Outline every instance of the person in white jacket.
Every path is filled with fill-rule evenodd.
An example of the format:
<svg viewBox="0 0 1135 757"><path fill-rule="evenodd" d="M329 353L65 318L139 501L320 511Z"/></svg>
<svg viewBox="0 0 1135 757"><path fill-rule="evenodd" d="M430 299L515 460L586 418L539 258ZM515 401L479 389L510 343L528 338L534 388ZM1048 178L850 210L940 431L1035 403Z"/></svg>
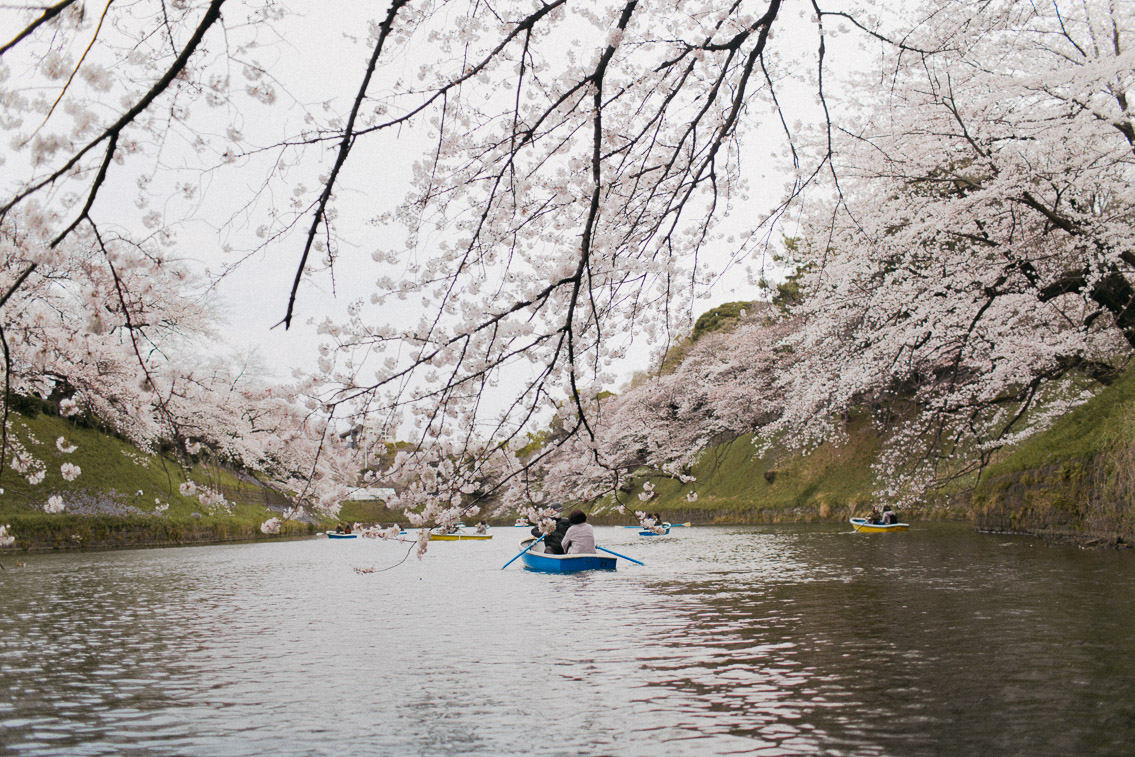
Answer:
<svg viewBox="0 0 1135 757"><path fill-rule="evenodd" d="M596 553L595 539L593 527L588 523L586 514L579 510L573 510L568 517L570 525L562 541L562 545L566 554L592 554Z"/></svg>

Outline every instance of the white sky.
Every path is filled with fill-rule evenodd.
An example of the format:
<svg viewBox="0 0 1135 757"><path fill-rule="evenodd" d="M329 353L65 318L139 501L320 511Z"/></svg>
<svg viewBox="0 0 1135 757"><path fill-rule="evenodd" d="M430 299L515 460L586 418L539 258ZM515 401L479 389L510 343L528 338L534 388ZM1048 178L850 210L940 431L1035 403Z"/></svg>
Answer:
<svg viewBox="0 0 1135 757"><path fill-rule="evenodd" d="M319 340L306 320L332 314L341 316L352 300L369 295L373 283L369 256L376 243L374 230L358 224L353 229L345 224L340 227L345 245L336 264L334 281L325 275L304 283L297 305L299 315L289 332L279 327L298 258L298 238L291 246L295 255L275 253L274 259L254 259L223 281L219 290L233 323L232 341L261 351L271 366L313 365ZM297 20L303 30L288 39L303 39L304 50L324 49L326 56L296 55L297 51L280 45L275 59L260 53L260 60L289 83L292 94L301 100L317 100L326 90L328 81L339 81L339 90L352 94L362 73L360 48L343 44L343 31L358 29L357 19L376 11L372 2L320 3L318 9ZM367 155L361 147L352 157L351 173L339 183L347 200L356 200L359 218L367 215L367 208L399 201L409 179L409 160L419 149L414 134L404 133L397 139L386 140L385 147L373 146ZM745 230L753 219L778 201L790 176L768 154L784 145L779 123L770 123L770 129L761 135L771 143L754 149L746 164L752 195L748 203L737 203L744 212L735 212L737 230ZM694 316L724 302L758 298L759 290L749 281L742 263L697 302ZM817 43L813 27L802 18L803 12L788 6L779 22L785 29L773 42L813 50ZM802 119L816 117L815 90L785 88L780 93L788 112ZM650 351L659 345L640 344L625 361L624 378L645 367ZM418 313L408 307L404 313L390 312L390 317L417 321ZM371 90L381 90L382 82L374 82ZM745 261L756 268L761 261ZM300 87L311 88L305 97Z"/></svg>
<svg viewBox="0 0 1135 757"><path fill-rule="evenodd" d="M314 371L319 340L308 318L342 318L350 302L370 295L375 275L369 256L375 247L399 244L397 239L377 239L375 228L364 223L379 207L395 205L408 185L410 162L422 147L412 132L357 146L339 186L341 248L333 276L317 274L302 285L297 303L297 315L289 332L280 327L301 250L299 234L267 253L255 253L219 283L216 302L229 318L228 342L242 351L257 350L276 377L286 378L293 367ZM362 21L386 10L386 5L364 0L347 0L333 3L296 0L289 5L301 11L282 27L283 38L256 49L254 56L299 102L316 103L333 90L342 98L351 96L361 80L365 50L344 40L344 33L365 35ZM231 227L223 235L203 219L221 217L236 196L246 194L247 187L234 183L245 180L241 176L196 176L204 190L192 203L166 202L167 218L186 217L178 227L179 253L214 271L227 261L220 248L227 241L243 247L257 222ZM770 120L771 128L750 134L745 167L751 182L749 202L737 202L732 223L741 232L776 202L789 178L769 155L783 146L780 126ZM813 27L803 17L811 8L788 2L776 24L782 29L772 42L778 50L814 50L817 42ZM758 293L739 266L696 303L694 316L722 302L755 298ZM813 120L817 114L814 89L785 87L779 92L790 119ZM255 112L247 114L241 128L254 143L259 132L268 143L282 125L280 111L265 109L262 122ZM95 210L103 216L131 206L133 185L120 179L117 191L106 192ZM641 345L626 360L625 376L645 367L650 345ZM859 55L848 49L829 53L829 77L849 68L837 56ZM384 317L417 320L417 312L387 308ZM12 16L0 12L0 38L9 39ZM291 131L298 129L300 113L283 114ZM220 110L193 116L228 120L227 112ZM230 26L238 21L235 6L225 12ZM167 165L176 165L176 157L163 156ZM383 82L375 81L370 91L381 91ZM218 120L213 129L223 131L224 125ZM130 224L128 212L119 222Z"/></svg>

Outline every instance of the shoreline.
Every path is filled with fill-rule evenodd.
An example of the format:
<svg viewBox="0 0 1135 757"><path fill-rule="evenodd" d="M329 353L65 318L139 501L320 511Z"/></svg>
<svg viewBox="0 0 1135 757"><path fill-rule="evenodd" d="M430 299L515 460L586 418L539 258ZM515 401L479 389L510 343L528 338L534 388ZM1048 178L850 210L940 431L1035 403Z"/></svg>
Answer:
<svg viewBox="0 0 1135 757"><path fill-rule="evenodd" d="M330 526L316 523L297 523L285 534L264 534L245 524L103 524L98 530L71 523L56 529L39 529L31 536L21 536L17 527L12 528L17 543L0 549L0 565L5 556L58 552L183 547L298 540L322 534ZM1050 546L1074 546L1084 549L1128 550L1134 546L1120 536L1106 537L1095 534L1077 534L1061 532L1035 532L981 528L970 518L928 517L914 522L929 523L966 523L979 533L995 536L1032 537ZM794 523L837 524L846 522L845 518L800 517L737 518L672 518L669 522L691 522L693 526L724 526L789 525ZM614 518L597 515L591 522L601 526L629 526L628 518ZM511 529L513 519L489 525L494 528Z"/></svg>

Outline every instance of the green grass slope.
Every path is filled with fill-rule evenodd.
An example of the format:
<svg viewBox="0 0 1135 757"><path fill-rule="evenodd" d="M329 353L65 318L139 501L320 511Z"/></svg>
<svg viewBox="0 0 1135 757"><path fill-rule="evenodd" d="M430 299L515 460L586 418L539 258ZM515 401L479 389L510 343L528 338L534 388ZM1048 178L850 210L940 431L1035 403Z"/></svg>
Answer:
<svg viewBox="0 0 1135 757"><path fill-rule="evenodd" d="M973 493L973 516L976 525L983 530L1021 532L1120 543L1135 542L1135 368L1131 368L1113 384L1056 421L1049 429L1024 441L984 472Z"/></svg>
<svg viewBox="0 0 1135 757"><path fill-rule="evenodd" d="M214 465L195 465L187 472L171 459L141 451L121 439L57 416L41 413L31 416L14 413L9 416L12 433L27 450L47 464L44 480L35 486L10 467L10 454L0 478L0 522L11 525L19 548L82 546L116 546L260 538L259 525L287 505L287 498ZM222 491L231 506L227 509L205 507L197 498L182 496L178 487L187 480ZM51 495L60 495L66 509L60 513L45 513L43 507ZM286 523L283 532L289 536L316 530L308 523ZM68 462L80 467L81 475L73 481L65 481L59 467ZM55 441L60 437L77 448L70 455L60 451Z"/></svg>
<svg viewBox="0 0 1135 757"><path fill-rule="evenodd" d="M986 475L990 477L1037 468L1070 460L1090 458L1109 451L1117 445L1135 440L1135 428L1130 424L1135 417L1135 367L1123 374L1115 383L1105 388L1091 399L1058 419L1050 428L1025 440L1001 460L987 469Z"/></svg>
<svg viewBox="0 0 1135 757"><path fill-rule="evenodd" d="M838 519L869 508L876 483L871 466L880 447L880 438L866 418L856 418L848 425L846 441L839 446L826 443L808 453L774 449L762 457L748 435L706 450L690 472L698 480L688 485L663 477L649 479L655 484L655 498L645 503L632 499L632 509L658 512L672 522L735 523ZM687 501L687 493L697 492L696 502Z"/></svg>

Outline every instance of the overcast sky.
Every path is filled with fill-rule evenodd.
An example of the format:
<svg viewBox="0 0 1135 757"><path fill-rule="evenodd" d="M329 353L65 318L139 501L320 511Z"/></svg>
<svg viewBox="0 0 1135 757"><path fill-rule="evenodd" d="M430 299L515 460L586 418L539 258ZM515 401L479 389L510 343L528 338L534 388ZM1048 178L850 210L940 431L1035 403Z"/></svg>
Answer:
<svg viewBox="0 0 1135 757"><path fill-rule="evenodd" d="M226 341L241 351L258 349L270 371L285 379L293 367L314 371L319 340L309 319L343 318L350 303L371 293L376 275L369 256L375 248L399 246L398 232L367 223L379 210L390 208L402 198L409 181L411 161L424 148L417 132L408 131L360 141L338 185L340 251L333 270L318 273L305 282L298 295L296 317L288 332L281 325L302 247L299 235L250 256L218 283L213 298L230 323ZM282 98L310 105L333 96L345 104L360 84L367 49L349 38L365 33L364 20L386 9L386 4L362 0L335 2L296 0L288 4L297 14L279 27L279 38L264 37L254 56L274 76ZM222 227L218 220L228 217L248 191L254 171L190 175L189 181L199 181L202 190L194 201L182 202L171 192L161 209L178 231L178 253L214 274L234 261L234 255L221 252L226 243L239 250L249 248L256 220ZM788 179L783 162L770 157L783 147L780 126L769 117L769 126L747 134L745 171L751 182L749 200L737 203L728 224L741 233L778 200ZM302 110L277 108L244 112L238 125L250 144L270 144L283 132L297 133L301 126ZM760 274L761 260L749 260L750 274L741 265L732 269L711 290L702 293L694 309L694 316L722 302L754 298L759 294L750 279ZM814 51L818 40L802 6L783 9L773 44L778 51ZM134 182L120 176L101 197L95 211L128 227ZM807 120L816 118L815 90L785 86L779 93L790 119ZM232 112L206 109L191 116L198 125L220 133L227 127ZM377 317L416 322L418 315L409 301L383 310ZM624 375L645 367L649 345L641 345L628 356ZM11 38L14 16L0 7L0 38ZM238 4L226 8L226 22L233 27L239 22ZM417 62L403 59L398 74L413 71ZM176 156L162 155L165 166L177 166ZM371 83L371 92L381 91L386 85L381 79ZM841 66L834 66L829 75L833 81ZM335 146L325 148L324 159ZM723 261L730 251L720 250Z"/></svg>

